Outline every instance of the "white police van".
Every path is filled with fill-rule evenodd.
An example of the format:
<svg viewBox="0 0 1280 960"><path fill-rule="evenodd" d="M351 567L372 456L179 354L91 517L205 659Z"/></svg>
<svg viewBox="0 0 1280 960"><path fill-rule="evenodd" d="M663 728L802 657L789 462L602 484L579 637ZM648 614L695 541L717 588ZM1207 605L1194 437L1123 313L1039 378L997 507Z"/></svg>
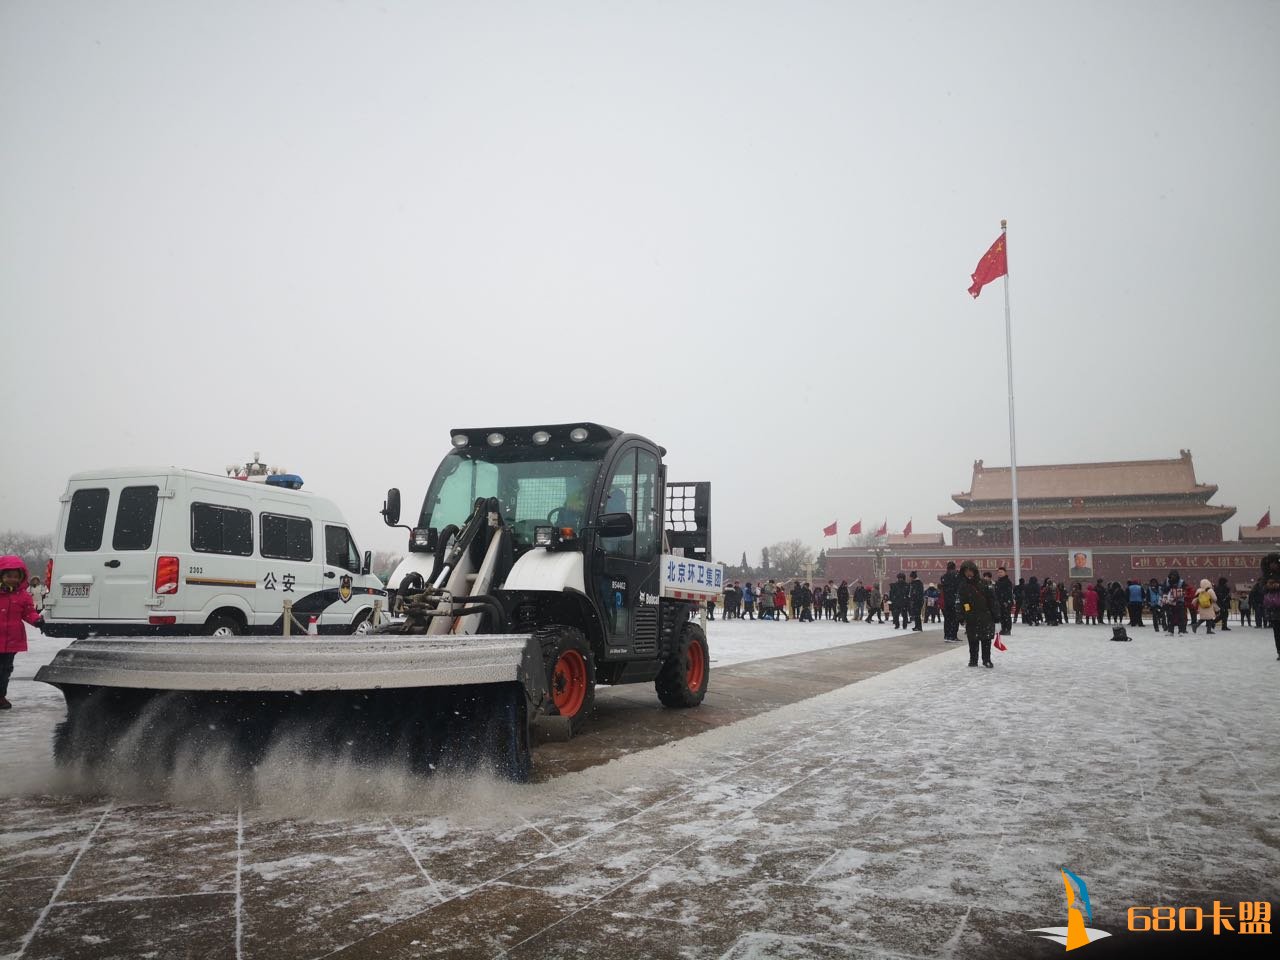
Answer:
<svg viewBox="0 0 1280 960"><path fill-rule="evenodd" d="M314 615L321 633L368 633L375 602L386 596L380 580L369 574L370 554L361 556L340 510L330 501L300 490L301 480L291 475L262 477L260 483L177 468L93 470L72 475L63 497L48 581L44 632L50 636L83 637L89 634L201 633L214 636L282 633L284 601L291 600L294 618L305 626Z"/></svg>

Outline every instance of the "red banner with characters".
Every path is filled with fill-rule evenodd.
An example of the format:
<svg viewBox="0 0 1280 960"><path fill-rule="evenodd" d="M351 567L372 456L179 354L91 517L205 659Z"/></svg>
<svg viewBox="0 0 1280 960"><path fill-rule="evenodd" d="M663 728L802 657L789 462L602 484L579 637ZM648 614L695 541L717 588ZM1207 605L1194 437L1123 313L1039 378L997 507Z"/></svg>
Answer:
<svg viewBox="0 0 1280 960"><path fill-rule="evenodd" d="M1185 555L1130 555L1130 564L1135 569L1148 569L1166 571L1174 569L1202 569L1206 568L1259 570L1262 554L1237 555L1187 554Z"/></svg>
<svg viewBox="0 0 1280 960"><path fill-rule="evenodd" d="M930 571L945 572L948 562L954 562L958 567L963 557L945 557L941 558L929 557L903 556L899 558L899 569L903 571ZM1013 566L1012 556L1007 558L973 558L973 562L978 566L979 570L989 570L994 571L1001 567L1012 570ZM1021 560L1021 567L1024 572L1033 570L1033 558L1025 555Z"/></svg>

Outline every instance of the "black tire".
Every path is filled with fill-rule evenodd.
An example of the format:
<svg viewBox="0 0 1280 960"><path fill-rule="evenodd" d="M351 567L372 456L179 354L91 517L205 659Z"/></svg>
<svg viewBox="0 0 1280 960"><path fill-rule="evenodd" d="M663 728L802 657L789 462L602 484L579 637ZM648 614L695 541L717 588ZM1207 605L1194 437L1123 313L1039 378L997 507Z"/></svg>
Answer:
<svg viewBox="0 0 1280 960"><path fill-rule="evenodd" d="M655 682L655 689L660 700L665 706L673 708L687 708L699 706L705 697L709 682L710 668L709 649L703 628L692 622L687 622L681 628L675 649L669 658L665 661Z"/></svg>
<svg viewBox="0 0 1280 960"><path fill-rule="evenodd" d="M351 624L350 635L355 636L360 636L373 633L376 629L372 623L372 609L361 612L355 616Z"/></svg>
<svg viewBox="0 0 1280 960"><path fill-rule="evenodd" d="M210 617L204 626L204 633L209 636L240 636L245 632L244 627L237 618L229 615L216 613Z"/></svg>
<svg viewBox="0 0 1280 960"><path fill-rule="evenodd" d="M535 635L542 648L552 715L569 716L570 728L575 735L579 731L593 708L596 682L596 670L590 646L581 630L567 626L558 625L540 629ZM577 701L576 697L566 693L566 684L578 671L575 662L586 676L579 676L578 681L584 684L581 697L573 713L563 713L556 701Z"/></svg>

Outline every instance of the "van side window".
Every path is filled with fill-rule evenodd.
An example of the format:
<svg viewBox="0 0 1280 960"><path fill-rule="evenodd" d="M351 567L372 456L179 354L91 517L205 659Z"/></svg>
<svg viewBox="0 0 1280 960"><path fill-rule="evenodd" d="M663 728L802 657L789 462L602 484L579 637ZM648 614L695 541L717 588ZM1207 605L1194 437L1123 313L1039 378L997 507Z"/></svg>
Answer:
<svg viewBox="0 0 1280 960"><path fill-rule="evenodd" d="M325 525L326 563L333 566L341 567L355 574L360 574L361 565L358 552L347 528Z"/></svg>
<svg viewBox="0 0 1280 960"><path fill-rule="evenodd" d="M265 558L301 561L311 561L313 557L312 524L310 519L264 513L260 517L260 554Z"/></svg>
<svg viewBox="0 0 1280 960"><path fill-rule="evenodd" d="M73 495L71 500L64 543L64 549L69 552L85 552L98 550L101 546L110 492L106 488L78 489Z"/></svg>
<svg viewBox="0 0 1280 960"><path fill-rule="evenodd" d="M191 503L192 528L191 547L196 552L242 556L250 556L253 551L252 515L249 510L204 503Z"/></svg>
<svg viewBox="0 0 1280 960"><path fill-rule="evenodd" d="M150 485L123 488L118 503L112 543L113 549L121 551L146 550L151 547L158 499L158 486Z"/></svg>

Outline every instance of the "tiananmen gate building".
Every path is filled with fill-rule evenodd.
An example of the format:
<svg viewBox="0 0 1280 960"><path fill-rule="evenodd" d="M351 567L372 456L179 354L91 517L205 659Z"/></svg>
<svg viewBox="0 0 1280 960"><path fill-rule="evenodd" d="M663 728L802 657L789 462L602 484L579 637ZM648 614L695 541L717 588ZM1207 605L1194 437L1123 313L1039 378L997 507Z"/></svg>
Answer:
<svg viewBox="0 0 1280 960"><path fill-rule="evenodd" d="M1172 568L1193 579L1227 577L1235 586L1253 582L1263 555L1280 545L1280 531L1243 527L1238 541L1223 541L1223 524L1236 514L1236 507L1210 504L1218 491L1217 485L1198 483L1190 451L1184 449L1177 458L1112 462L1023 466L1018 469L1021 577L1118 580L1163 578ZM988 467L976 460L969 491L952 495L958 510L936 518L952 532L952 546L945 545L940 534L892 537L880 546L831 550L827 555L827 577L837 579L893 579L899 571L917 570L926 582L936 581L950 561L973 559L982 570L1006 566L1013 577L1011 476L1009 467Z"/></svg>

